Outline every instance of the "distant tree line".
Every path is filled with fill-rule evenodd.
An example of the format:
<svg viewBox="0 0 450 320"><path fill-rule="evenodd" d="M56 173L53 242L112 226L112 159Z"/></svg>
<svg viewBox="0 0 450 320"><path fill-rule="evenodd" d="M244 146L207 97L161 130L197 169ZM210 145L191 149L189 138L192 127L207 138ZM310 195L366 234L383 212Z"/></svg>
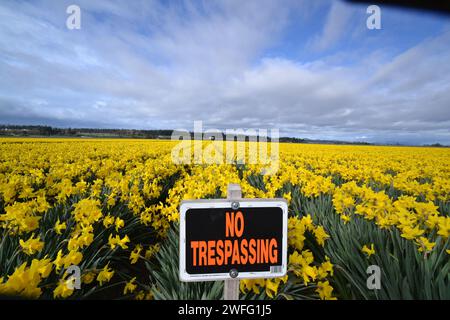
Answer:
<svg viewBox="0 0 450 320"><path fill-rule="evenodd" d="M58 128L49 126L37 125L0 125L0 135L5 136L51 136L74 137L90 136L91 137L117 137L144 138L153 139L166 137L170 137L172 133L172 130L147 130L125 129L110 129L88 128Z"/></svg>
<svg viewBox="0 0 450 320"><path fill-rule="evenodd" d="M42 125L0 125L0 136L32 136L55 137L84 137L119 138L136 138L153 139L170 138L172 134L173 130L147 130L125 129L111 129L89 128L60 128ZM278 142L291 143L313 143L336 144L370 144L363 142L350 142L306 139L290 137L280 137ZM247 141L252 140L249 136L238 135L236 138ZM268 143L272 141L271 137L266 137ZM189 132L191 137L195 140L193 132Z"/></svg>
<svg viewBox="0 0 450 320"><path fill-rule="evenodd" d="M303 143L307 142L306 139L299 138L285 137L280 137L279 140L279 142L294 143Z"/></svg>

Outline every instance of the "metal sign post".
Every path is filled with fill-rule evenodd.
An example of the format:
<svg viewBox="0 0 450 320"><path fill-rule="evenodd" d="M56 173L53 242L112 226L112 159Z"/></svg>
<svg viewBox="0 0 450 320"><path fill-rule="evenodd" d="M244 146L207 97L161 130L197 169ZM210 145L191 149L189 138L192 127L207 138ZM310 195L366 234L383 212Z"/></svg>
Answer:
<svg viewBox="0 0 450 320"><path fill-rule="evenodd" d="M240 283L239 279L229 279L224 281L224 300L239 300L239 293ZM242 197L242 193L241 188L239 184L229 184L227 190L227 199L234 200L240 200ZM237 201L232 203L233 210L239 208L239 202ZM234 270L230 270L230 276L237 276L237 274Z"/></svg>

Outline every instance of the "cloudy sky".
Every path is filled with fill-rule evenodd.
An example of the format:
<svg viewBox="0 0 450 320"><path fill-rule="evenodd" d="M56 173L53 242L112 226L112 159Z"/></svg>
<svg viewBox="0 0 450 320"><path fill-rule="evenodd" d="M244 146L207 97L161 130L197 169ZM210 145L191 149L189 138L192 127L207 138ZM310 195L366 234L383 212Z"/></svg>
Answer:
<svg viewBox="0 0 450 320"><path fill-rule="evenodd" d="M339 1L226 0L222 1L110 1L74 0L34 1L0 0L0 124L43 124L64 127L135 128L141 129L180 128L193 129L193 120L202 120L205 128L279 128L283 136L377 142L418 144L439 142L450 145L450 16L381 7L382 30L370 30L366 28L367 6L349 4ZM66 7L76 3L81 9L81 30L69 30L66 26Z"/></svg>

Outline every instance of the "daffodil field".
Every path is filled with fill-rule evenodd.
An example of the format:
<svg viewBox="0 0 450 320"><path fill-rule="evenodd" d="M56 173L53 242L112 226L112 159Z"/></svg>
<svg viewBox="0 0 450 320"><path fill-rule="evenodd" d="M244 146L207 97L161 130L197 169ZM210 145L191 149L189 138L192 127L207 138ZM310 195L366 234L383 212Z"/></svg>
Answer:
<svg viewBox="0 0 450 320"><path fill-rule="evenodd" d="M262 175L260 165L246 165L238 161L234 164L174 164L170 154L175 142L159 140L131 140L2 138L0 142L0 296L52 299L221 299L223 282L181 283L178 278L178 232L179 206L182 199L225 198L228 183L240 183L244 198L284 198L289 201L289 260L288 273L284 278L241 281L241 299L450 299L450 148L312 145L306 144L280 144L279 169L274 175ZM369 289L367 267L377 265L381 270L380 290ZM67 283L72 281L66 270L71 266L79 266L81 273L81 285L79 289Z"/></svg>

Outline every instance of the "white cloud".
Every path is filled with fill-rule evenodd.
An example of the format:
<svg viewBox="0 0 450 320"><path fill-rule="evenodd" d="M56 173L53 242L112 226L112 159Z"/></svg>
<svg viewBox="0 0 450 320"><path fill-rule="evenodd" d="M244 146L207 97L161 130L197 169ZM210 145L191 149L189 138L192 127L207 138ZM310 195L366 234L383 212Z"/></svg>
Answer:
<svg viewBox="0 0 450 320"><path fill-rule="evenodd" d="M352 7L340 1L333 1L328 13L327 18L322 31L320 35L315 36L309 45L313 50L321 51L333 46L345 35L348 30L348 26L355 11Z"/></svg>

